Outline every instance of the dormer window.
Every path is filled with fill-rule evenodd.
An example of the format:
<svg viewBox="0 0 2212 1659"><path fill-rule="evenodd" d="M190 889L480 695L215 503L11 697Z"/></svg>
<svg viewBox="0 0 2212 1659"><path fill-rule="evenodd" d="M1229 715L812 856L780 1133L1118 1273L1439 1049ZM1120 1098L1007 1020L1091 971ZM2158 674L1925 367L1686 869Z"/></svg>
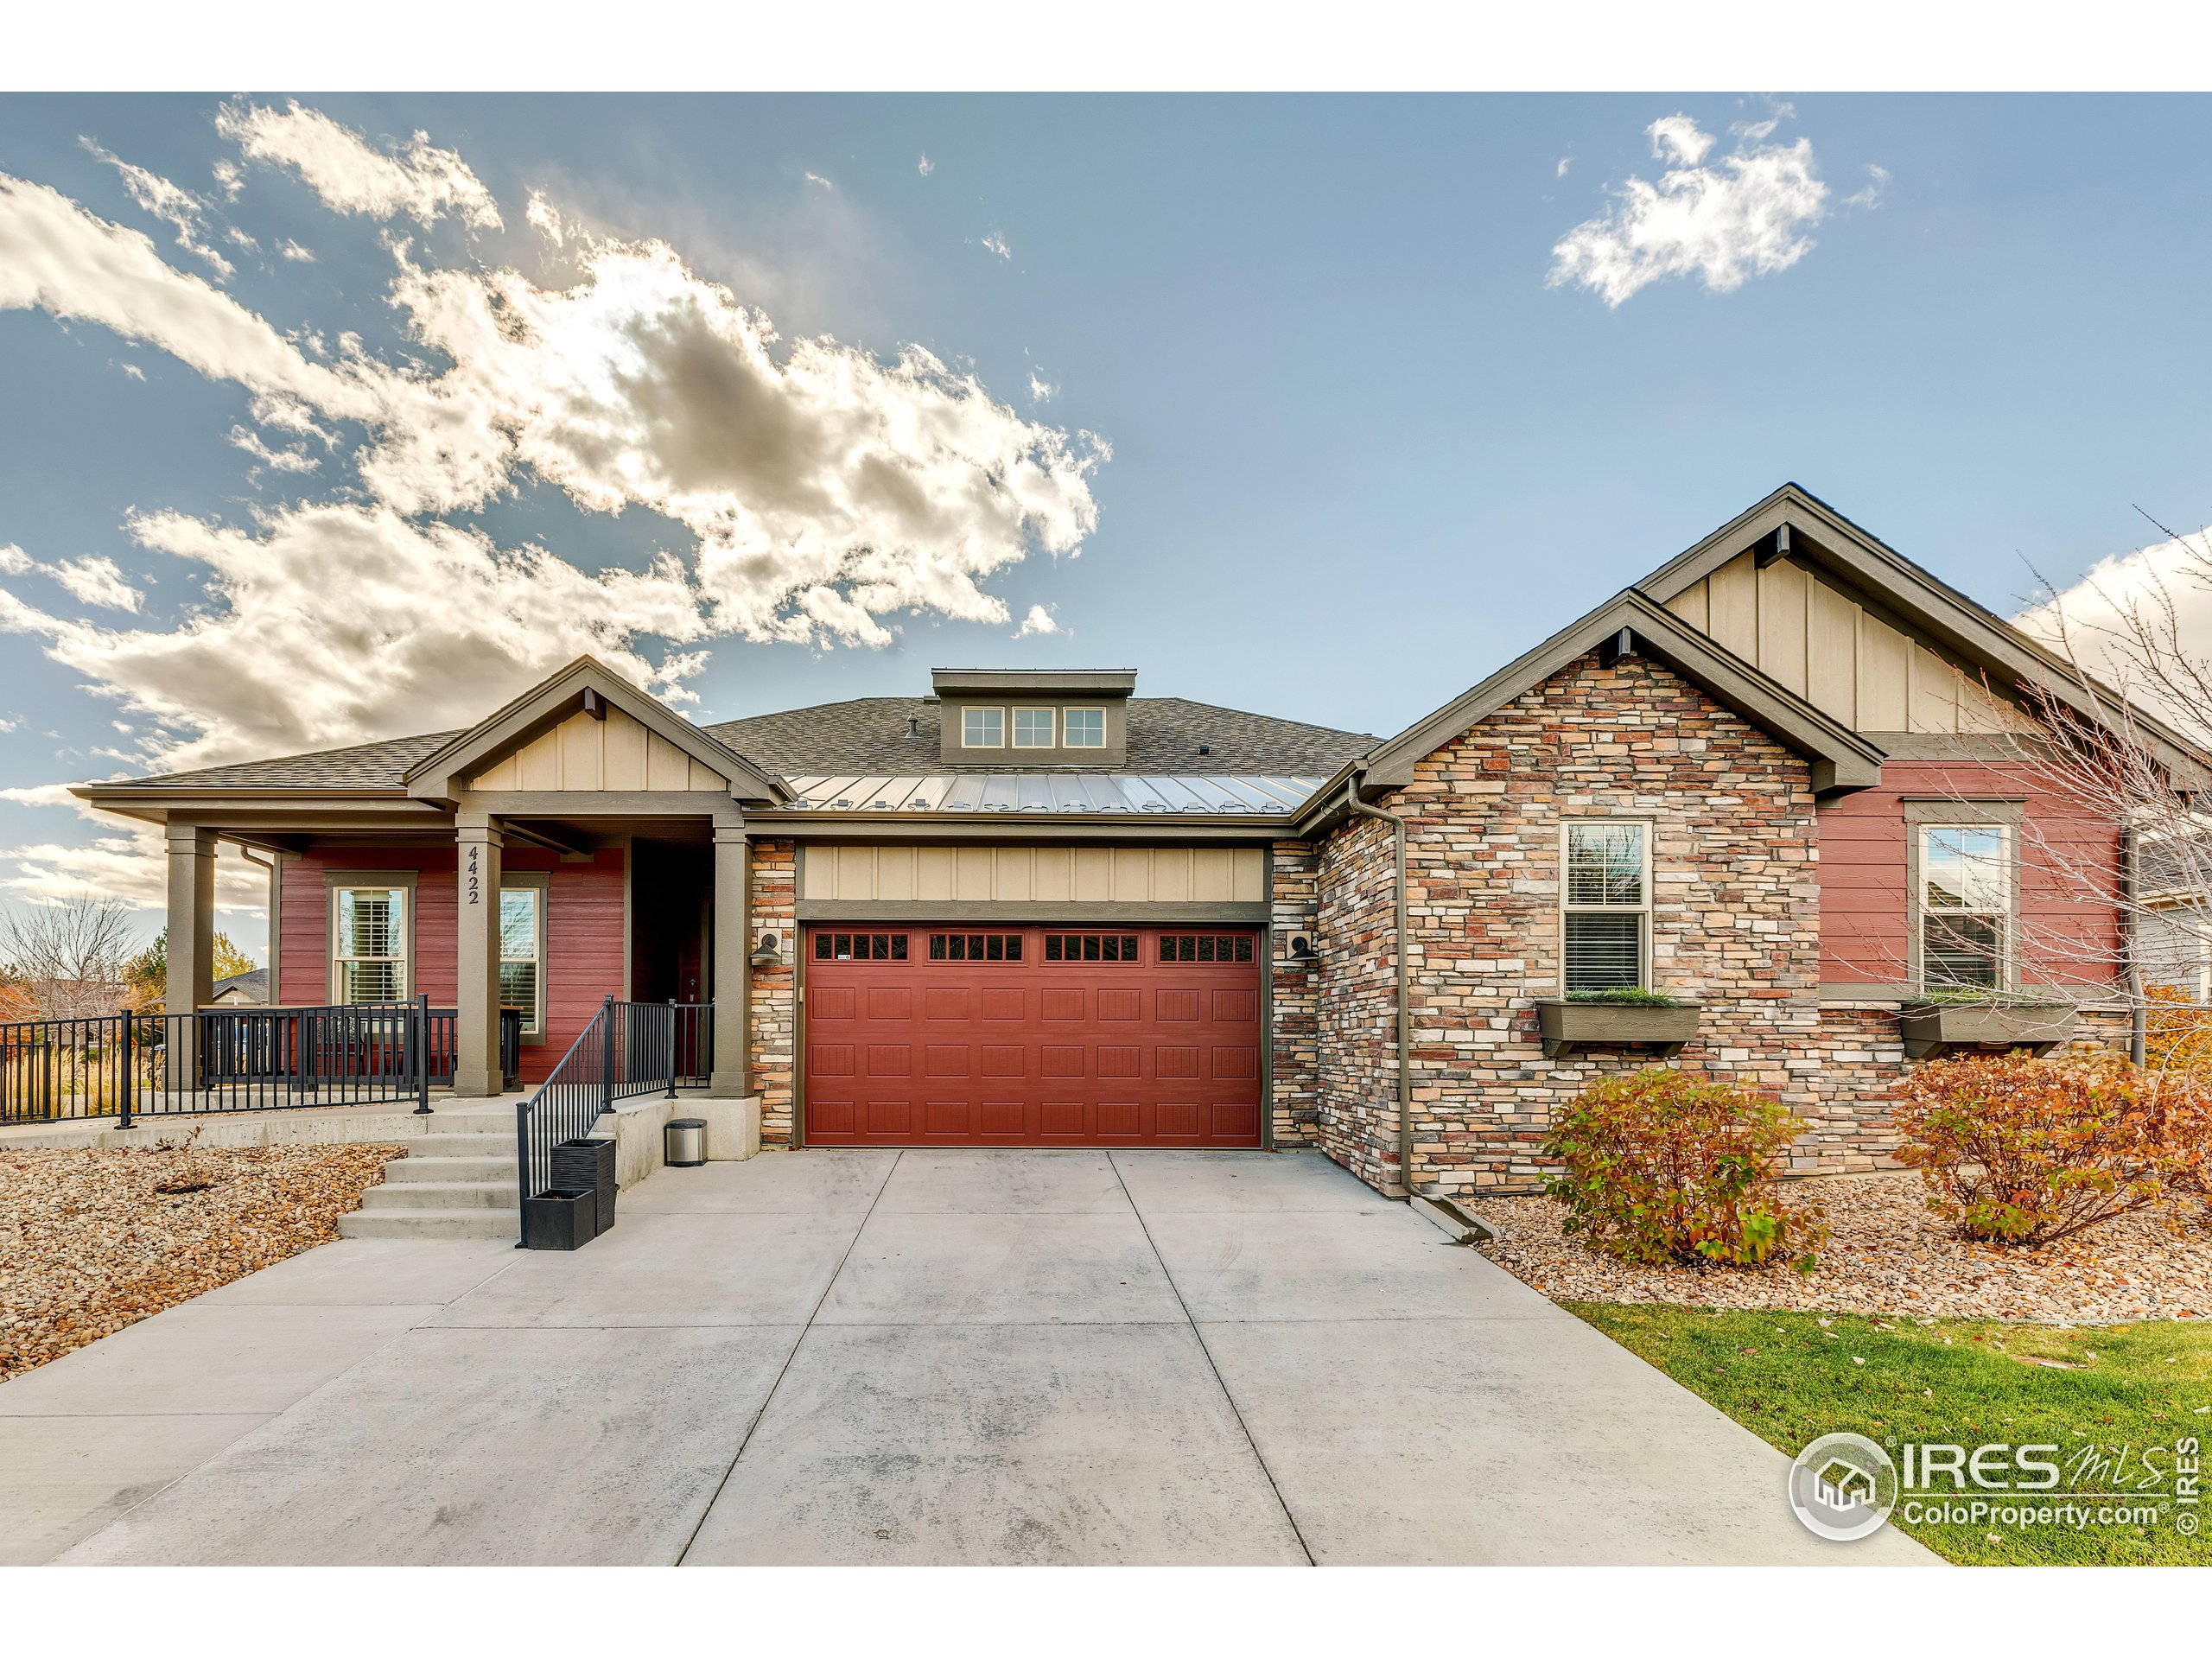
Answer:
<svg viewBox="0 0 2212 1659"><path fill-rule="evenodd" d="M1018 708L1014 709L1014 747L1017 748L1052 748L1056 747L1057 711L1052 707Z"/></svg>
<svg viewBox="0 0 2212 1659"><path fill-rule="evenodd" d="M1004 728L1005 711L1001 709L988 707L969 707L963 710L962 721L963 746L968 748L1001 748L1005 746Z"/></svg>
<svg viewBox="0 0 2212 1659"><path fill-rule="evenodd" d="M1073 708L1065 710L1063 715L1064 746L1069 748L1103 748L1105 745L1105 717L1103 709Z"/></svg>

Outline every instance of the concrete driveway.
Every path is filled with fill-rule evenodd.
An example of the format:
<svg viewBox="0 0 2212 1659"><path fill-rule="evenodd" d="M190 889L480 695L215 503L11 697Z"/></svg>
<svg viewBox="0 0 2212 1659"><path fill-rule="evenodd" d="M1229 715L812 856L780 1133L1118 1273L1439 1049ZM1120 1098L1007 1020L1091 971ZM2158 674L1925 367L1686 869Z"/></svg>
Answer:
<svg viewBox="0 0 2212 1659"><path fill-rule="evenodd" d="M293 1258L0 1387L0 1560L135 1563L1183 1563L1894 1562L1931 1559L1892 1531L1847 1547L1811 1538L1786 1508L1782 1456L1623 1350L1315 1154L816 1150L662 1173L623 1195L618 1229L573 1255L475 1242L343 1242Z"/></svg>

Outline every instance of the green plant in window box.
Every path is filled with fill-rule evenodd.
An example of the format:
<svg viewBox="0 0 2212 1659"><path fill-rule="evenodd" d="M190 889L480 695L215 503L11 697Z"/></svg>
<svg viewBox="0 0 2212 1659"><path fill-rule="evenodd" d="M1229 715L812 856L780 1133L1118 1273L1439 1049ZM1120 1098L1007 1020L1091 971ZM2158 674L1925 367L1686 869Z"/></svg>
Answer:
<svg viewBox="0 0 2212 1659"><path fill-rule="evenodd" d="M1640 987L1624 986L1591 990L1569 991L1566 1000L1572 1002L1660 1007L1677 1007L1688 1005L1684 1001L1665 993Z"/></svg>

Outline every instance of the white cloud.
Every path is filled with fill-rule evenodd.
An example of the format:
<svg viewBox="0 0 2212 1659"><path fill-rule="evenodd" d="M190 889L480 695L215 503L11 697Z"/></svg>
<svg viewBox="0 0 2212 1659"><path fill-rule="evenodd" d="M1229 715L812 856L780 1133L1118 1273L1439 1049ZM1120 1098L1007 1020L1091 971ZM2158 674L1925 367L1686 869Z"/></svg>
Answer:
<svg viewBox="0 0 2212 1659"><path fill-rule="evenodd" d="M2073 584L2015 617L2015 625L2050 644L2069 649L2083 667L2151 707L2159 707L2186 732L2201 739L2212 736L2212 710L2174 706L2171 692L2151 682L2131 661L2131 652L2118 646L2126 634L2129 613L2138 613L2171 644L2181 654L2202 663L2212 658L2212 529L2102 559Z"/></svg>
<svg viewBox="0 0 2212 1659"><path fill-rule="evenodd" d="M831 180L808 170L804 176L807 181L829 190L835 190L836 187Z"/></svg>
<svg viewBox="0 0 2212 1659"><path fill-rule="evenodd" d="M918 175L925 177L931 175L935 170L935 164L925 153L920 156L918 168Z"/></svg>
<svg viewBox="0 0 2212 1659"><path fill-rule="evenodd" d="M198 197L168 180L120 159L86 137L79 140L88 153L117 169L130 198L142 210L175 227L176 244L202 259L223 278L234 275L235 266L206 241L205 206Z"/></svg>
<svg viewBox="0 0 2212 1659"><path fill-rule="evenodd" d="M20 575L32 570L34 563L18 544L0 544L0 575Z"/></svg>
<svg viewBox="0 0 2212 1659"><path fill-rule="evenodd" d="M312 250L288 238L278 245L278 250L282 257L288 261L297 263L314 263L317 257Z"/></svg>
<svg viewBox="0 0 2212 1659"><path fill-rule="evenodd" d="M981 245L987 251L1003 259L1011 259L1011 249L1000 232L993 230L982 239Z"/></svg>
<svg viewBox="0 0 2212 1659"><path fill-rule="evenodd" d="M244 182L244 172L237 163L226 158L216 162L213 166L212 174L226 200L236 201L242 193Z"/></svg>
<svg viewBox="0 0 2212 1659"><path fill-rule="evenodd" d="M89 556L44 567L47 572L71 595L89 605L134 613L137 610L143 594L130 584L112 559L104 556Z"/></svg>
<svg viewBox="0 0 2212 1659"><path fill-rule="evenodd" d="M1056 634L1061 632L1059 625L1043 604L1033 604L1016 632L1016 638Z"/></svg>
<svg viewBox="0 0 2212 1659"><path fill-rule="evenodd" d="M1571 157L1561 157L1557 163L1555 170L1555 178L1563 178L1567 175L1571 166Z"/></svg>
<svg viewBox="0 0 2212 1659"><path fill-rule="evenodd" d="M0 716L0 734L12 733L19 728L22 723L20 718ZM0 791L0 796L3 796L8 792Z"/></svg>
<svg viewBox="0 0 2212 1659"><path fill-rule="evenodd" d="M1696 276L1713 292L1731 292L1752 277L1788 269L1814 245L1805 232L1821 221L1827 211L1828 188L1815 176L1814 154L1808 139L1786 145L1764 143L1772 122L1742 130L1737 147L1711 168L1701 164L1718 142L1685 115L1656 120L1647 130L1655 156L1672 164L1656 184L1635 177L1618 188L1608 213L1577 226L1555 246L1547 285L1580 284L1615 308L1651 283L1675 276Z"/></svg>
<svg viewBox="0 0 2212 1659"><path fill-rule="evenodd" d="M1033 423L918 346L887 360L825 336L782 342L766 315L696 274L664 242L597 239L534 198L531 224L568 237L567 286L542 286L515 269L422 264L403 245L389 298L412 335L409 352L386 361L347 336L330 359L311 334L289 337L203 281L166 265L143 235L101 221L50 189L0 175L0 305L99 323L251 393L251 416L231 437L257 465L297 474L348 448L348 474L328 501L264 510L243 526L160 511L135 515L130 531L152 553L187 560L207 575L205 599L177 622L118 628L53 616L0 588L0 630L30 634L130 713L162 722L136 764L194 765L435 729L499 702L586 649L680 699L715 638L883 645L904 613L1005 625L1008 608L984 583L1033 551L1076 552L1097 522L1090 475L1111 454L1103 440ZM676 548L643 573L588 570L537 547L505 548L440 519L530 485L552 485L588 512L645 506L682 526ZM0 558L0 575L32 569L21 552Z"/></svg>
<svg viewBox="0 0 2212 1659"><path fill-rule="evenodd" d="M1057 394L1059 389L1056 385L1045 380L1033 368L1029 373L1028 388L1033 403L1041 404L1051 401Z"/></svg>
<svg viewBox="0 0 2212 1659"><path fill-rule="evenodd" d="M1647 130L1654 156L1691 168L1699 166L1718 140L1700 130L1693 118L1681 113L1655 121Z"/></svg>
<svg viewBox="0 0 2212 1659"><path fill-rule="evenodd" d="M225 236L234 245L249 252L259 252L259 244L251 235L234 226L226 227Z"/></svg>
<svg viewBox="0 0 2212 1659"><path fill-rule="evenodd" d="M320 461L300 448L273 448L257 433L241 425L233 425L227 435L227 442L263 465L281 472L303 474L317 470Z"/></svg>
<svg viewBox="0 0 2212 1659"><path fill-rule="evenodd" d="M428 226L449 211L474 228L499 228L503 223L492 194L455 151L434 147L420 130L392 155L372 147L362 136L322 113L290 100L282 112L242 101L225 106L217 118L218 133L237 143L246 158L292 169L335 212L386 219L405 215Z"/></svg>
<svg viewBox="0 0 2212 1659"><path fill-rule="evenodd" d="M143 383L146 378L144 372L141 366L134 363L125 361L120 365L121 371L128 376Z"/></svg>
<svg viewBox="0 0 2212 1659"><path fill-rule="evenodd" d="M59 318L97 323L125 338L157 346L211 378L232 380L265 397L303 403L340 419L375 419L389 407L392 375L359 360L334 368L313 364L264 321L200 278L168 266L143 233L99 219L51 188L0 174L0 309L41 308Z"/></svg>
<svg viewBox="0 0 2212 1659"><path fill-rule="evenodd" d="M564 245L568 238L568 228L563 215L542 191L532 189L529 194L525 212L526 222L557 247Z"/></svg>
<svg viewBox="0 0 2212 1659"><path fill-rule="evenodd" d="M419 524L385 508L334 503L271 512L257 532L217 526L179 513L150 514L131 521L132 534L148 548L191 562L210 574L209 604L175 629L113 628L48 616L0 591L0 628L44 635L54 658L123 695L130 710L205 735L166 754L176 766L444 728L471 710L487 710L576 655L593 652L631 677L681 698L682 685L629 647L640 632L684 641L704 635L698 598L673 557L640 575L615 569L592 577L537 547L501 551L485 537L437 522Z"/></svg>
<svg viewBox="0 0 2212 1659"><path fill-rule="evenodd" d="M1889 171L1878 164L1867 164L1868 183L1860 190L1844 199L1840 205L1848 208L1871 209L1876 206L1891 177Z"/></svg>

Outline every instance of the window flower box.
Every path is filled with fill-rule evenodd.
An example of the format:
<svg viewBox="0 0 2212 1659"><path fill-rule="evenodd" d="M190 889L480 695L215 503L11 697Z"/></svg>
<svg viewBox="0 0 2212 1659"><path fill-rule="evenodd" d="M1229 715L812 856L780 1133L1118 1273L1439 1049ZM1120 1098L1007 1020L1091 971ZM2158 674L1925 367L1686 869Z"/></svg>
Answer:
<svg viewBox="0 0 2212 1659"><path fill-rule="evenodd" d="M1956 1049L2026 1049L2039 1055L2068 1043L2074 1034L2076 1015L2071 1003L1961 1000L1909 1002L1899 1008L1899 1026L1906 1058L1916 1059L1938 1057Z"/></svg>
<svg viewBox="0 0 2212 1659"><path fill-rule="evenodd" d="M1671 1058L1695 1037L1701 1014L1700 1004L1692 1001L1615 1001L1575 998L1539 999L1535 1005L1543 1052L1548 1058L1558 1058L1590 1047L1647 1047L1657 1050L1662 1058Z"/></svg>

